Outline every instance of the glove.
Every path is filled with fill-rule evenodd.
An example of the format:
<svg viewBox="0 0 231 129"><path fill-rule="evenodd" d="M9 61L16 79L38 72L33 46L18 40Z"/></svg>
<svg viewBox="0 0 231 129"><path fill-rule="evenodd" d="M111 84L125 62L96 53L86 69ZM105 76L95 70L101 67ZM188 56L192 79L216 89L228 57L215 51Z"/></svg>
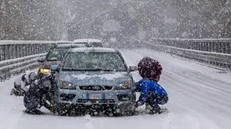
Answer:
<svg viewBox="0 0 231 129"><path fill-rule="evenodd" d="M40 84L39 83L39 80L35 80L34 83L36 85Z"/></svg>
<svg viewBox="0 0 231 129"><path fill-rule="evenodd" d="M51 111L53 113L55 113L54 107L55 106L51 104L50 112Z"/></svg>

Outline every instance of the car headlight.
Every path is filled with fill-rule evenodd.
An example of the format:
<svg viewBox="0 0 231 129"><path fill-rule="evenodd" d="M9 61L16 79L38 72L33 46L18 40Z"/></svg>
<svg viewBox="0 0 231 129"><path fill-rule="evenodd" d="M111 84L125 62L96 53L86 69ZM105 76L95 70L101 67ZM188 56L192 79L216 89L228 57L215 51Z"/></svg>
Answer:
<svg viewBox="0 0 231 129"><path fill-rule="evenodd" d="M45 75L49 75L47 76L51 75L51 71L52 70L48 69L41 68L39 72Z"/></svg>
<svg viewBox="0 0 231 129"><path fill-rule="evenodd" d="M68 82L64 81L60 81L60 89L67 89L72 90L76 90L76 87L72 84Z"/></svg>
<svg viewBox="0 0 231 129"><path fill-rule="evenodd" d="M122 90L131 89L132 82L131 84L130 80L129 82L120 83L119 86L119 90Z"/></svg>

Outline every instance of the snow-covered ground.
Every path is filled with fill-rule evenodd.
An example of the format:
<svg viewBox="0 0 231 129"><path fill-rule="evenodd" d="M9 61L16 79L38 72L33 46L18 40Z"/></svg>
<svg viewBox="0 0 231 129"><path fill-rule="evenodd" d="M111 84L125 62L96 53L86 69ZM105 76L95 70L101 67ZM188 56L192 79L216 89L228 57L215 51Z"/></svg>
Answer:
<svg viewBox="0 0 231 129"><path fill-rule="evenodd" d="M92 117L88 116L80 117L59 117L51 114L35 116L37 115L30 115L23 113L24 108L22 102L22 98L11 96L9 94L13 84L13 78L6 82L0 83L0 129L65 129L63 128L72 129L147 129L230 129L231 125L231 73L208 67L199 64L195 62L192 62L171 56L171 55L146 49L138 49L136 50L122 50L124 57L129 65L137 65L138 61L145 56L150 56L160 61L164 68L160 83L169 93L170 99L168 104L163 106L169 109L169 113L158 115L149 115L141 114L136 116L118 117ZM134 74L135 80L141 79L136 71ZM139 110L139 111L143 110L143 106L137 110Z"/></svg>

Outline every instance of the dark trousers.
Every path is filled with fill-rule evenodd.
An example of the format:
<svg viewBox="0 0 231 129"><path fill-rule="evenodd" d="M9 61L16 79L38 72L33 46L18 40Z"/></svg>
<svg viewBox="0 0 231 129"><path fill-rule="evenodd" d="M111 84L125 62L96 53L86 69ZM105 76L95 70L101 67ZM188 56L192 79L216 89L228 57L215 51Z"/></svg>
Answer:
<svg viewBox="0 0 231 129"><path fill-rule="evenodd" d="M35 98L32 98L24 97L24 106L25 106L27 110L32 110L32 111L37 109L38 107L39 109L40 104L39 99Z"/></svg>
<svg viewBox="0 0 231 129"><path fill-rule="evenodd" d="M168 101L168 96L161 96L157 94L153 93L149 93L147 99L146 103L153 107L154 106L159 105L163 105L167 103Z"/></svg>
<svg viewBox="0 0 231 129"><path fill-rule="evenodd" d="M49 104L44 100L42 98L30 97L30 98L25 96L24 99L24 105L26 108L26 109L34 111L32 110L35 110L41 106L43 106L49 110L51 110L51 108L50 104Z"/></svg>

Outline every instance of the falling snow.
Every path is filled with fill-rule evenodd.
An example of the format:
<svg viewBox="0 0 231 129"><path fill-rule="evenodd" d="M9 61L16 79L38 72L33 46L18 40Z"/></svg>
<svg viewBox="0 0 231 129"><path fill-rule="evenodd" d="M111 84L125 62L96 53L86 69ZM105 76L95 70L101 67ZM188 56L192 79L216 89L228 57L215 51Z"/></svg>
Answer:
<svg viewBox="0 0 231 129"><path fill-rule="evenodd" d="M5 82L0 82L0 129L28 129L54 128L109 129L149 129L153 128L164 129L227 129L231 127L230 121L231 115L230 106L231 90L230 73L227 69L231 69L231 46L230 42L231 34L231 0L112 0L0 0L0 80ZM163 67L163 73L160 78L160 83L169 92L169 102L161 107L167 111L159 115L148 115L145 111L145 106L134 108L134 95L138 100L140 93L133 92L135 83L141 79L140 72L129 71L133 68L127 66L136 66L141 59L148 56L158 60ZM102 41L103 47L118 48L118 52L108 48L79 48L72 51L55 49L49 49L54 41L82 41L88 38L92 40L88 42ZM43 116L29 115L23 112L25 107L45 105L49 101L47 110L42 107ZM37 58L40 62L44 61L40 67L40 71L45 71L38 80L34 81L30 71L24 71L30 68L34 72L39 72ZM121 106L126 100L131 100L123 108L127 112L123 112L117 106ZM100 97L105 99L109 104L100 107ZM75 117L66 117L54 116L62 114L76 115L76 112L80 113ZM58 65L56 70L49 72L50 67ZM91 51L97 51L105 55L92 54ZM108 90L101 95L97 89ZM9 96L14 92L22 96ZM66 103L54 103L60 99ZM75 52L71 57L67 54ZM110 117L124 115L126 117ZM85 92L90 89L97 91ZM117 105L111 104L115 102L119 101ZM135 112L135 116L128 116ZM41 58L46 54L45 60ZM78 102L83 104L73 105ZM23 76L17 76L20 72ZM91 99L85 103L85 99ZM164 51L171 54L159 52ZM58 99L52 98L56 95ZM51 86L60 86L55 88Z"/></svg>

